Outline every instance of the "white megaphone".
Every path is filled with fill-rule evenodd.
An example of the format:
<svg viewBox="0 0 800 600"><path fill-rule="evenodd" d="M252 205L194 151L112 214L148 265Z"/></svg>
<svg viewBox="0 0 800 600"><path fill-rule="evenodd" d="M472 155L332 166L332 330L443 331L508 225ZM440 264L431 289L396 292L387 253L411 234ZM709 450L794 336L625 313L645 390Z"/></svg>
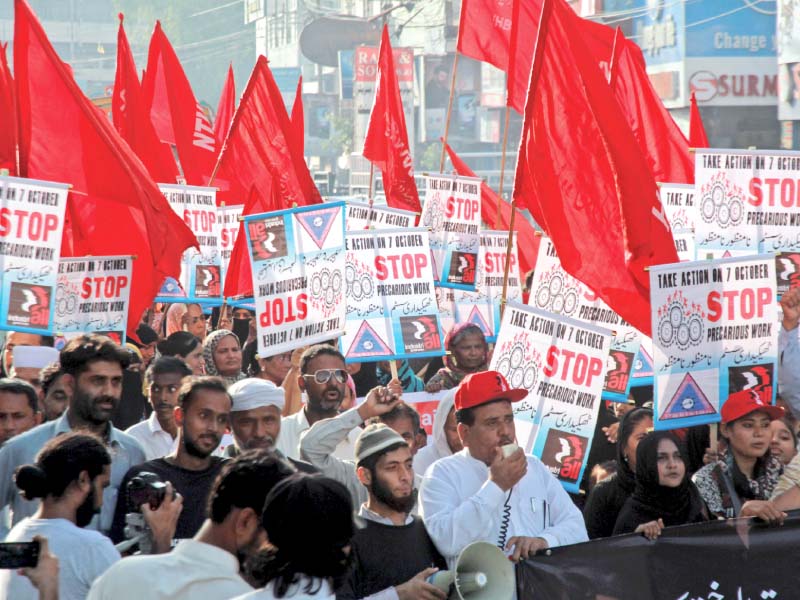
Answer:
<svg viewBox="0 0 800 600"><path fill-rule="evenodd" d="M458 557L454 571L440 571L428 578L428 582L448 594L448 600L512 600L515 588L514 569L512 563L500 549L487 542L476 542L467 546Z"/></svg>

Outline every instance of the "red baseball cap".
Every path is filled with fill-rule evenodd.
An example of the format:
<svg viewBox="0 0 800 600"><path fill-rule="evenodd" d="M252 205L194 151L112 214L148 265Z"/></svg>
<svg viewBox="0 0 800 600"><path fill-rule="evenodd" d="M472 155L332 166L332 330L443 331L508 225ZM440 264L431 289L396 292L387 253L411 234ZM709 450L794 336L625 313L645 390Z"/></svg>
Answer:
<svg viewBox="0 0 800 600"><path fill-rule="evenodd" d="M469 374L464 378L457 389L454 402L456 410L471 408L500 399L516 402L520 401L528 395L528 389L512 389L503 375L496 371L483 371Z"/></svg>
<svg viewBox="0 0 800 600"><path fill-rule="evenodd" d="M723 423L729 423L756 411L761 411L767 413L772 421L784 417L784 412L783 408L765 403L760 394L755 389L746 389L729 395L721 410L721 418Z"/></svg>

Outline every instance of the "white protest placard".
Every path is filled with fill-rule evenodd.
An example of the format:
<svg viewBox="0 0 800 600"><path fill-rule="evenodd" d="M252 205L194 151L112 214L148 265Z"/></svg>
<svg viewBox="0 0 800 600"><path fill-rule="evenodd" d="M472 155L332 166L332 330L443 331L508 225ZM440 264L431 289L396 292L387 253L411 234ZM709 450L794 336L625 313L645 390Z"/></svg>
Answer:
<svg viewBox="0 0 800 600"><path fill-rule="evenodd" d="M436 286L435 292L442 331L445 336L453 327L456 323L456 319L455 296L456 290L449 288L444 288Z"/></svg>
<svg viewBox="0 0 800 600"><path fill-rule="evenodd" d="M372 228L378 229L401 228L407 228L414 227L417 215L413 212L386 206L381 206L355 201L347 201L346 226L346 231L360 231Z"/></svg>
<svg viewBox="0 0 800 600"><path fill-rule="evenodd" d="M127 324L132 272L132 256L112 256L110 257L84 257L61 259L58 270L58 286L56 292L56 306L53 330L60 334L91 332L97 332L124 340Z"/></svg>
<svg viewBox="0 0 800 600"><path fill-rule="evenodd" d="M433 256L435 280L438 286L475 291L480 237L481 196L480 191L481 180L477 178L448 175L425 175L426 191L420 224L429 228L430 245Z"/></svg>
<svg viewBox="0 0 800 600"><path fill-rule="evenodd" d="M336 338L343 334L345 325L344 271L345 263L344 234L344 203L337 202L245 216L245 229L252 270L255 308L257 323L257 343L259 356L266 357Z"/></svg>
<svg viewBox="0 0 800 600"><path fill-rule="evenodd" d="M606 362L610 350L611 332L596 326L515 303L506 306L501 327L492 357L490 368L503 374L513 388L526 388L530 394L522 401L513 405L518 442L540 459L568 491L577 493L589 453L600 407Z"/></svg>
<svg viewBox="0 0 800 600"><path fill-rule="evenodd" d="M456 322L471 322L480 327L489 342L494 342L499 331L506 257L508 244L509 231L482 231L480 235L481 243L478 263L477 284L475 292L456 290L453 296ZM513 238L507 289L506 301L520 302L522 297L518 264L515 232Z"/></svg>
<svg viewBox="0 0 800 600"><path fill-rule="evenodd" d="M345 272L347 308L346 332L341 341L342 350L347 362L366 362L380 360L440 356L444 354L433 276L428 238L423 228L358 231L346 235L347 261Z"/></svg>
<svg viewBox="0 0 800 600"><path fill-rule="evenodd" d="M673 229L672 233L677 253L680 261L683 262L687 262L696 260L696 252L695 231L688 229Z"/></svg>
<svg viewBox="0 0 800 600"><path fill-rule="evenodd" d="M58 269L64 224L65 210L69 185L12 177L0 176L0 330L15 330L41 334L51 332L55 306Z"/></svg>
<svg viewBox="0 0 800 600"><path fill-rule="evenodd" d="M800 250L800 152L703 149L697 149L695 153L696 161L695 186L695 204L698 210L695 227L698 257L738 256Z"/></svg>
<svg viewBox="0 0 800 600"><path fill-rule="evenodd" d="M165 302L185 301L204 304L220 304L222 300L222 266L220 248L220 236L216 202L216 188L167 184L158 184L159 188L176 214L182 219L196 236L200 249L190 248L184 252L179 284L169 277L157 296L157 300Z"/></svg>
<svg viewBox="0 0 800 600"><path fill-rule="evenodd" d="M695 191L695 186L691 184L663 183L659 183L659 189L660 199L669 223L674 233L677 230L689 230L694 231L695 227L695 221L697 217L697 210L694 199Z"/></svg>
<svg viewBox="0 0 800 600"><path fill-rule="evenodd" d="M234 246L239 233L243 226L240 220L244 206L242 205L227 205L217 207L217 218L218 224L217 231L219 236L218 245L220 253L221 271L221 281L224 285L225 278Z"/></svg>
<svg viewBox="0 0 800 600"><path fill-rule="evenodd" d="M779 322L777 312L774 256L765 255L655 266L650 269L652 315L656 429L671 429L720 421L720 408L730 393L746 389L756 390L765 403L773 403L776 388Z"/></svg>
<svg viewBox="0 0 800 600"><path fill-rule="evenodd" d="M539 309L612 329L613 337L607 364L604 394L610 400L625 401L631 385L631 376L641 341L641 333L628 323L590 290L587 286L570 275L563 268L550 238L544 236L540 243L528 304Z"/></svg>

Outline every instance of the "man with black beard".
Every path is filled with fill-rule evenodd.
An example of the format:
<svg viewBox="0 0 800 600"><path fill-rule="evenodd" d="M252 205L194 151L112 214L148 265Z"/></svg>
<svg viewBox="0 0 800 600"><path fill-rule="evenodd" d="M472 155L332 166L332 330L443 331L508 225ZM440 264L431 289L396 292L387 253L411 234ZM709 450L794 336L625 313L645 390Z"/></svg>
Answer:
<svg viewBox="0 0 800 600"><path fill-rule="evenodd" d="M282 418L276 447L284 456L294 459L302 459L299 447L302 435L320 420L336 417L344 397L348 374L343 355L337 350L326 343L306 348L300 360L300 374L297 384L306 397L306 404L299 412ZM350 430L337 444L333 452L334 456L340 459L349 460L353 459L355 442L360 431L356 426Z"/></svg>
<svg viewBox="0 0 800 600"><path fill-rule="evenodd" d="M209 495L207 518L193 539L181 541L172 552L154 556L137 556L124 559L113 566L93 584L87 600L166 600L227 599L252 591L252 587L240 576L240 568L247 558L254 556L266 541L266 534L260 518L266 497L277 483L295 472L290 465L268 450L252 450L243 453L225 464ZM306 539L303 543L314 544L314 539Z"/></svg>
<svg viewBox="0 0 800 600"><path fill-rule="evenodd" d="M20 493L31 499L42 499L36 514L17 523L6 538L6 542L28 542L38 536L48 539L49 549L59 560L58 588L61 598L85 598L93 581L120 558L120 554L106 537L95 531L84 529L101 509L104 488L109 485L111 457L101 440L92 435L81 433L66 433L49 441L38 455L35 464L23 465L16 470L15 477ZM154 541L157 551L167 551L170 547L174 517L180 509L180 498L166 502L155 513L145 509L145 517L154 532ZM12 598L16 600L32 600L40 596L27 579L13 570L0 570L0 598ZM162 519L167 513L173 513L166 520Z"/></svg>
<svg viewBox="0 0 800 600"><path fill-rule="evenodd" d="M177 539L192 538L203 524L208 495L214 481L219 473L225 458L212 456L228 426L232 401L223 380L217 377L204 376L184 379L178 394L174 415L178 429L177 448L170 454L164 457L145 462L130 469L123 479L110 536L116 544L124 539L125 515L131 511L125 492L128 482L142 472L156 473L163 481L170 481L178 493L184 498L182 511L176 527L175 535Z"/></svg>
<svg viewBox="0 0 800 600"><path fill-rule="evenodd" d="M10 505L13 513L13 524L34 513L39 505L39 500L28 500L19 495L13 480L14 470L21 465L33 463L37 454L50 439L70 431L87 430L101 439L112 457L110 483L103 492L103 505L98 519L94 519L90 527L105 533L110 529L120 483L124 475L131 467L144 461L144 453L138 441L113 426L109 418L121 400L123 371L130 363L130 354L107 337L95 334L77 336L69 341L59 355L63 374L61 380L70 398L69 406L66 412L56 420L47 422L9 440L0 450L0 508Z"/></svg>
<svg viewBox="0 0 800 600"><path fill-rule="evenodd" d="M445 600L446 594L425 580L440 568L446 568L446 563L433 544L421 520L410 514L416 500L415 478L412 452L404 438L385 424L368 425L359 437L356 447L357 471L358 479L368 492L368 500L360 506L359 515L366 523L366 527L356 532L352 540L352 570L336 594L337 600L377 599L424 600Z"/></svg>

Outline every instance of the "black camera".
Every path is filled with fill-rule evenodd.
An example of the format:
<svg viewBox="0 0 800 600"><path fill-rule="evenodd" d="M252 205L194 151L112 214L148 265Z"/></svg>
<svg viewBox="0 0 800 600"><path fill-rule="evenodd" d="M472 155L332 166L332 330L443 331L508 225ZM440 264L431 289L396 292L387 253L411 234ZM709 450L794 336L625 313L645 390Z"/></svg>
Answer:
<svg viewBox="0 0 800 600"><path fill-rule="evenodd" d="M129 481L126 488L128 512L141 512L140 507L144 504L148 504L152 510L157 510L165 498L167 491L167 486L156 473L144 471L138 474Z"/></svg>

